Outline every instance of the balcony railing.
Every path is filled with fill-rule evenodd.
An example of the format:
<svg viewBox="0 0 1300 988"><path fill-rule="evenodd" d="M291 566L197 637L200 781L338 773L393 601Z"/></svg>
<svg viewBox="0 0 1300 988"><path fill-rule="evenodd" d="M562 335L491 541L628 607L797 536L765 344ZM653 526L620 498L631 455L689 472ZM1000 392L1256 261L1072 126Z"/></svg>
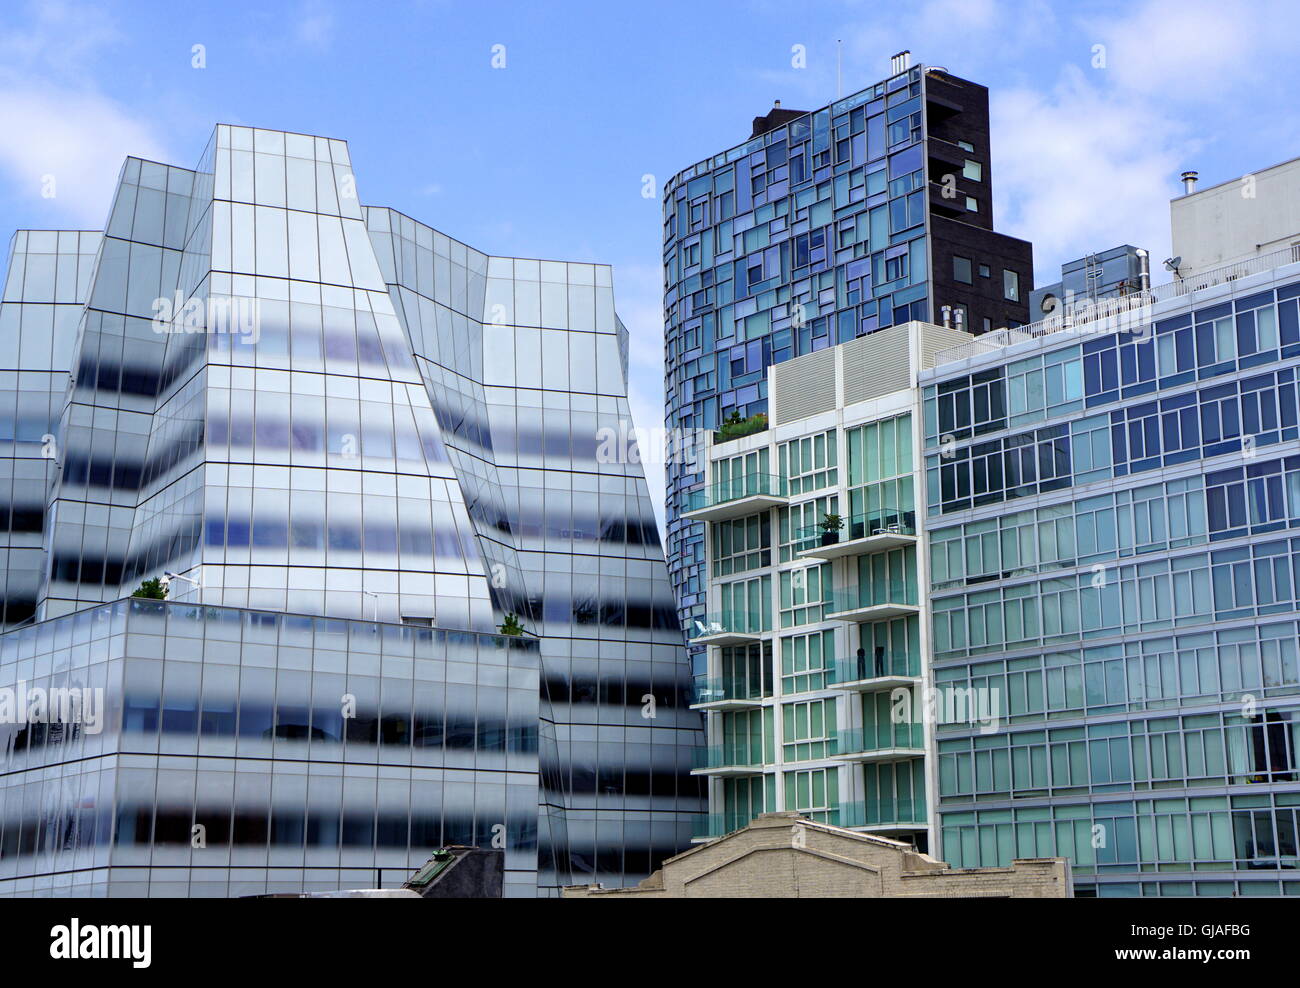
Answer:
<svg viewBox="0 0 1300 988"><path fill-rule="evenodd" d="M1300 263L1300 245L1293 245L1281 249L1203 271L1150 289L1121 296L1101 298L1072 306L1070 310L1020 327L999 329L982 335L970 342L937 351L934 362L936 366L998 351L1002 348L1068 330L1080 332L1109 332L1150 321L1150 308L1156 303L1170 299L1193 295L1197 292L1289 264ZM1090 326L1094 323L1103 323L1102 327Z"/></svg>
<svg viewBox="0 0 1300 988"><path fill-rule="evenodd" d="M915 607L918 599L915 580L873 580L867 584L852 586L833 591L827 610L831 614L850 612L866 608L890 606Z"/></svg>
<svg viewBox="0 0 1300 988"><path fill-rule="evenodd" d="M788 495L788 485L782 477L770 474L750 473L737 478L712 483L686 493L684 511L691 512L718 507L751 497L784 498Z"/></svg>
<svg viewBox="0 0 1300 988"><path fill-rule="evenodd" d="M868 513L856 514L845 519L844 527L838 530L825 531L820 525L812 525L801 528L796 533L796 550L802 552L875 537L886 536L914 537L917 533L915 512L911 510L879 509Z"/></svg>
<svg viewBox="0 0 1300 988"><path fill-rule="evenodd" d="M894 677L918 677L920 673L919 657L902 652L883 652L866 651L861 655L837 659L827 681L834 685Z"/></svg>
<svg viewBox="0 0 1300 988"><path fill-rule="evenodd" d="M914 722L896 724L888 723L865 728L841 729L838 733L836 750L839 755L865 754L903 749L922 749L924 745L923 725Z"/></svg>
<svg viewBox="0 0 1300 988"><path fill-rule="evenodd" d="M765 631L762 615L756 612L727 611L722 613L708 614L694 620L690 632L691 640L736 636L741 638L756 637Z"/></svg>
<svg viewBox="0 0 1300 988"><path fill-rule="evenodd" d="M725 677L696 677L693 688L693 700L694 704L715 703L729 701L760 701L764 695L760 683L741 678Z"/></svg>
<svg viewBox="0 0 1300 988"><path fill-rule="evenodd" d="M706 746L693 749L693 765L694 769L713 770L728 768L746 768L750 767L761 768L762 764L761 755L742 745L726 744Z"/></svg>
<svg viewBox="0 0 1300 988"><path fill-rule="evenodd" d="M838 825L847 828L879 826L885 827L922 826L926 825L926 809L923 797L913 797L902 799L884 799L878 798L862 801L842 803L838 810Z"/></svg>

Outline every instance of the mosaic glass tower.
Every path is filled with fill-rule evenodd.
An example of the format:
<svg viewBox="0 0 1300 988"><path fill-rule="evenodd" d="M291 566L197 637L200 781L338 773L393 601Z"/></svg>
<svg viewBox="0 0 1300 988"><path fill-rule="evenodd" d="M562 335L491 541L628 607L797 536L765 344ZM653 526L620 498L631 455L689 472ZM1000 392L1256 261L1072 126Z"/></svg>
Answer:
<svg viewBox="0 0 1300 988"><path fill-rule="evenodd" d="M7 494L0 688L46 681L103 687L108 716L101 732L34 724L0 725L6 767L0 797L0 891L218 895L376 884L401 879L442 842L505 846L509 890L525 895L569 882L636 880L687 843L699 798L688 768L697 733L672 596L638 458L608 454L607 436L628 434L626 331L616 316L608 266L490 257L389 209L361 206L345 142L297 134L218 126L196 170L127 159L103 234L23 231L14 238L0 321L0 496ZM168 603L121 599L161 574L171 574ZM526 631L519 639L494 633L512 615Z"/></svg>
<svg viewBox="0 0 1300 988"><path fill-rule="evenodd" d="M943 322L977 333L1028 321L1027 296L1032 284L1032 246L993 230L988 90L938 68L908 65L904 52L891 77L811 113L777 108L755 120L750 140L681 171L664 188L666 421L673 436L715 429L734 417L761 428L768 409L766 367L912 320ZM703 616L705 591L703 525L682 517L687 492L704 482L702 464L681 457L667 466L667 559L684 627ZM693 656L697 673L703 673L702 652Z"/></svg>

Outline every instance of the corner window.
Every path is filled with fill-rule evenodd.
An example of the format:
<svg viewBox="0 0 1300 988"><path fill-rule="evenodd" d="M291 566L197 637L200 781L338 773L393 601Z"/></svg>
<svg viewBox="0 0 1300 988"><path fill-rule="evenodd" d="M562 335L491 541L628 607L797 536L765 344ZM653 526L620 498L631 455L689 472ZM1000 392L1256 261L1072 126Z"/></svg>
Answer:
<svg viewBox="0 0 1300 988"><path fill-rule="evenodd" d="M969 258L958 256L953 256L953 277L956 282L967 284L972 284L972 262Z"/></svg>
<svg viewBox="0 0 1300 988"><path fill-rule="evenodd" d="M1020 301L1019 281L1019 277L1017 272L1005 269L1003 270L1004 296L1007 300L1016 301Z"/></svg>

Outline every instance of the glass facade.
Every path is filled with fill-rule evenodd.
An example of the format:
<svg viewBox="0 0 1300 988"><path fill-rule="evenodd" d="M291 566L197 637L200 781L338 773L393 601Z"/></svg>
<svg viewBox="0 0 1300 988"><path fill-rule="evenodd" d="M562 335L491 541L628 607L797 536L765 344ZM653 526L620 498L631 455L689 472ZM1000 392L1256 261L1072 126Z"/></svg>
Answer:
<svg viewBox="0 0 1300 988"><path fill-rule="evenodd" d="M735 412L744 417L767 411L767 366L915 318L929 319L925 157L922 136L922 70L918 66L817 111L795 119L677 175L664 190L664 216L667 423L670 429L713 430ZM667 481L669 565L687 626L703 601L706 584L702 527L681 519L686 493L703 479L686 464L669 463Z"/></svg>
<svg viewBox="0 0 1300 988"><path fill-rule="evenodd" d="M1130 327L1090 323L922 374L934 681L939 688L982 689L1002 698L1003 724L992 734L968 725L939 725L936 741L940 854L956 867L1007 865L1013 857L1070 856L1079 893L1100 895L1300 895L1297 750L1300 739L1300 537L1300 414L1295 377L1300 348L1300 270L1283 260L1282 267L1167 299Z"/></svg>
<svg viewBox="0 0 1300 988"><path fill-rule="evenodd" d="M685 844L702 801L688 767L699 733L664 561L638 456L609 454L607 437L628 435L627 332L615 313L611 273L606 266L490 257L390 209L361 206L344 141L222 125L194 171L128 158L103 234L23 231L14 239L0 322L0 496L7 494L5 625L21 635L129 594L146 578L172 572L171 599L258 614L319 616L389 626L488 633L513 614L535 641L534 785L531 864L510 864L512 889L550 889L567 882L638 880ZM191 878L131 878L174 891ZM285 770L278 758L264 765L268 780ZM25 819L6 801L2 819Z"/></svg>
<svg viewBox="0 0 1300 988"><path fill-rule="evenodd" d="M225 607L128 598L18 629L0 637L0 689L86 688L103 690L102 729L37 723L0 725L4 771L0 778L0 896L226 896L373 887L403 881L424 863L432 849L448 844L504 847L508 895L532 895L537 890L539 770L539 645L538 640Z"/></svg>
<svg viewBox="0 0 1300 988"><path fill-rule="evenodd" d="M914 66L809 114L777 108L755 120L752 139L679 172L665 185L663 227L666 423L683 448L700 449L689 439L723 427L738 430L766 428L768 367L915 320L947 320L974 333L1024 323L1028 311L1019 285L1032 285L1031 246L992 230L988 90L934 67ZM707 589L703 526L682 516L693 509L704 464L683 456L669 458L666 473L667 558L682 623L688 627L701 615ZM772 465L790 466L792 495L823 481L836 470L823 436L773 450ZM691 650L696 673L702 670L703 653Z"/></svg>

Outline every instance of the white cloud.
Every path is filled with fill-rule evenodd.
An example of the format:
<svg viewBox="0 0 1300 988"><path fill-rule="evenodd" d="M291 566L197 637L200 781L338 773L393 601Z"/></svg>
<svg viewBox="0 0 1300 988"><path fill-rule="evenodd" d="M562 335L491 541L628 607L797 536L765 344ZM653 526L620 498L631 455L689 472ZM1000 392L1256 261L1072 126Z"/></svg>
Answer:
<svg viewBox="0 0 1300 988"><path fill-rule="evenodd" d="M1244 0L1231 4L1201 0L1150 0L1127 9L1130 16L1107 20L1089 19L1083 22L1085 32L1093 32L1104 47L1105 73L1111 83L1123 90L1166 103L1221 98L1227 89L1239 88L1260 70L1268 71L1259 56L1280 42L1292 48L1294 33L1283 29L1287 21L1295 21L1294 7L1271 0Z"/></svg>
<svg viewBox="0 0 1300 988"><path fill-rule="evenodd" d="M122 163L128 155L166 161L170 160L149 122L133 117L125 108L100 94L47 88L18 88L0 84L0 163L16 196L39 201L52 190L54 196L45 199L63 220L96 230L104 225Z"/></svg>
<svg viewBox="0 0 1300 988"><path fill-rule="evenodd" d="M310 0L300 7L298 20L295 29L295 37L300 44L322 51L328 50L333 41L335 26L334 14L329 8L316 0Z"/></svg>
<svg viewBox="0 0 1300 988"><path fill-rule="evenodd" d="M1297 16L1294 6L1270 0L1254 0L1228 5L1202 0L1149 0L1124 7L1119 18L1082 17L1075 26L1081 36L1080 64L1064 64L1050 88L991 89L994 172L999 229L1033 241L1039 284L1056 280L1061 262L1126 242L1152 251L1156 280L1165 277L1158 262L1170 251L1169 199L1179 194L1178 173L1195 165L1197 153L1214 137L1199 121L1228 119L1250 105L1252 93L1290 45Z"/></svg>
<svg viewBox="0 0 1300 988"><path fill-rule="evenodd" d="M101 12L75 5L57 3L32 7L31 19L19 24L6 24L0 48L0 167L12 195L19 201L32 200L30 215L53 210L56 222L98 229L105 222L115 184L126 155L170 161L156 122L131 110L98 90L91 81L91 69L98 52L120 41L120 33Z"/></svg>
<svg viewBox="0 0 1300 988"><path fill-rule="evenodd" d="M1057 280L1061 263L1088 252L1127 243L1146 248L1159 258L1167 256L1170 178L1178 173L1180 157L1179 131L1173 123L1139 101L1126 100L1097 90L1077 67L1067 67L1059 84L1047 93L1024 88L995 92L992 97L993 169L997 229L1033 241L1038 284Z"/></svg>

